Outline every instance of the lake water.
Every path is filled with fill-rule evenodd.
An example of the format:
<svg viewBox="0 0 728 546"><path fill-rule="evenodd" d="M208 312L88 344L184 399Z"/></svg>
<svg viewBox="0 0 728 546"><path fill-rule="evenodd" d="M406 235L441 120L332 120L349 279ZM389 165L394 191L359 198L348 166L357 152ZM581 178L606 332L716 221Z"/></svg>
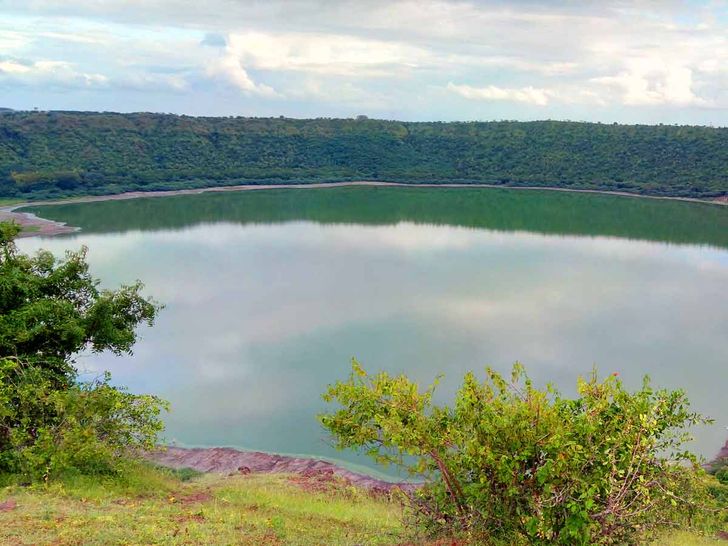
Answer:
<svg viewBox="0 0 728 546"><path fill-rule="evenodd" d="M330 382L347 377L354 356L370 371L404 372L424 384L444 373L438 399L448 401L466 370L482 371L487 364L506 373L516 359L522 361L537 384L553 381L566 393L573 393L576 378L596 366L603 375L619 372L627 384L636 388L647 373L658 387L685 388L696 409L716 419L716 425L698 430L694 450L711 457L725 440L728 416L728 207L576 193L495 189L349 188L329 189L278 189L36 207L37 214L83 228L79 233L64 237L23 239L19 244L25 252L43 247L58 253L87 244L93 273L108 287L142 278L148 294L166 305L154 327L143 331L133 356L83 355L77 363L91 374L110 369L116 382L136 391L156 393L170 400L173 408L167 419L167 438L183 445L229 445L274 452L319 455L368 465L365 460L330 448L315 416L326 408L319 396Z"/></svg>

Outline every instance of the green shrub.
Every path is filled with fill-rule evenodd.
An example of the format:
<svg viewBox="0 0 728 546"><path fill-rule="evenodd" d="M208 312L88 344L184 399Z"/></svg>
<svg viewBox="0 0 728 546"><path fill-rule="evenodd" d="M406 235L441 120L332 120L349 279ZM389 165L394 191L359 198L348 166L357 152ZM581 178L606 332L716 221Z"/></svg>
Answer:
<svg viewBox="0 0 728 546"><path fill-rule="evenodd" d="M550 386L543 390L536 389L517 363L509 382L490 369L483 383L468 373L452 407L433 405L434 384L423 392L405 376L392 377L384 372L370 378L355 360L349 380L330 386L323 399L340 404L339 410L321 417L323 426L333 435L339 448L358 448L382 463L393 463L425 479L425 485L408 497L414 521L431 533L465 533L482 541L527 542L533 544L626 544L645 539L651 532L666 525L695 525L706 518L709 481L716 483L695 465L695 457L680 448L687 438L686 427L707 421L689 410L684 393L652 390L646 378L641 390L630 394L615 375L600 382L594 373L588 380L578 380L578 398L566 399Z"/></svg>
<svg viewBox="0 0 728 546"><path fill-rule="evenodd" d="M163 428L159 413L167 407L165 402L152 395L135 395L110 385L108 374L93 382L75 384L65 389L55 389L52 375L38 366L24 364L12 359L0 360L0 431L0 471L18 473L33 481L47 480L68 472L77 472L85 474L109 474L119 471L127 458L138 450L152 448Z"/></svg>
<svg viewBox="0 0 728 546"><path fill-rule="evenodd" d="M716 464L716 468L713 473L716 478L721 484L728 485L728 460L726 460L717 465Z"/></svg>
<svg viewBox="0 0 728 546"><path fill-rule="evenodd" d="M48 251L39 251L33 257L18 252L15 241L20 229L15 223L0 223L0 472L19 473L32 481L52 478L68 472L93 474L117 472L123 465L123 458L139 450L152 447L162 427L160 412L167 407L165 402L154 396L132 394L111 385L109 376L86 383L79 382L73 356L85 350L97 352L108 350L117 354L130 353L136 339L136 326L141 323L152 324L159 307L140 295L140 282L114 290L99 290L99 281L90 275L85 250L67 253L60 261Z"/></svg>

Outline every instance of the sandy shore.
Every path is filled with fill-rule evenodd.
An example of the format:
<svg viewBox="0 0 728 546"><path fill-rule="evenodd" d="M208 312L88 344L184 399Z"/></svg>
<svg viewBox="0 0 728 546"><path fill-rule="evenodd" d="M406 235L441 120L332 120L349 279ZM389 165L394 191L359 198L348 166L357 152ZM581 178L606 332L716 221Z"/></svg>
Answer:
<svg viewBox="0 0 728 546"><path fill-rule="evenodd" d="M18 237L45 236L49 236L78 231L78 229L59 222L54 221L41 218L31 213L14 212L13 208L30 205L28 203L18 205L14 205L10 207L0 207L0 222L14 222L20 225L24 229Z"/></svg>
<svg viewBox="0 0 728 546"><path fill-rule="evenodd" d="M16 211L22 207L132 199L139 198L162 197L177 195L193 195L211 192L232 192L277 189L314 189L357 186L436 188L494 188L533 191L553 191L612 195L637 198L684 201L707 204L728 205L728 196L707 200L691 198L651 196L625 192L528 186L521 187L486 184L465 184L461 183L443 184L415 184L373 181L353 181L349 182L286 184L251 185L241 185L165 191L139 191L99 196L89 196L57 200L18 203L0 208L0 221L14 221L23 226L24 230L20 237L25 237L41 235L46 236L74 232L76 228L57 222L40 218L32 214Z"/></svg>

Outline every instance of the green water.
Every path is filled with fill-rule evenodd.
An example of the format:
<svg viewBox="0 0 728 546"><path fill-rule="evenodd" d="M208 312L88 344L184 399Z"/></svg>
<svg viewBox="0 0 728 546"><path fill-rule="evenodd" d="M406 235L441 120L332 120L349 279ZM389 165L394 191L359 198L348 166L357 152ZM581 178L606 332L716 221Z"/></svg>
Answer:
<svg viewBox="0 0 728 546"><path fill-rule="evenodd" d="M409 221L414 223L471 227L502 231L522 231L558 235L610 236L666 242L700 244L728 247L728 208L706 204L582 193L504 189L345 187L304 191L287 189L178 196L155 199L116 201L28 208L44 217L83 227L86 233L105 233L131 230L176 229L196 224L229 221L243 224L258 223L275 223L306 220L323 223L361 224L380 225Z"/></svg>
<svg viewBox="0 0 728 546"><path fill-rule="evenodd" d="M23 251L43 247L58 252L88 244L93 273L109 286L144 279L148 293L166 305L154 328L145 330L132 358L84 355L77 362L91 374L109 368L117 382L137 391L155 392L172 401L173 411L167 418L169 439L188 445L232 445L267 451L311 454L362 462L356 455L336 453L329 445L314 416L325 408L319 397L328 383L347 376L350 358L355 355L368 369L407 373L424 383L444 372L440 400L449 399L463 373L490 365L505 372L516 359L524 362L537 384L553 381L570 394L578 374L587 374L595 364L605 374L619 372L628 384L636 387L645 373L660 387L685 388L697 409L717 419L716 425L696 431L695 450L710 457L725 440L728 412L725 391L728 380L728 207L575 193L486 189L357 188L267 190L34 207L35 214L81 227L81 232L66 237L22 239Z"/></svg>

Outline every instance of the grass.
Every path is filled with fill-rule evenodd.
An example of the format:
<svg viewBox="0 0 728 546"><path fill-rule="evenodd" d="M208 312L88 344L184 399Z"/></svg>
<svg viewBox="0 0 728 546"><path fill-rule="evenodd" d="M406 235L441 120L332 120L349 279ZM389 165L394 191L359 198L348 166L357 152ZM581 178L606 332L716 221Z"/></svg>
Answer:
<svg viewBox="0 0 728 546"><path fill-rule="evenodd" d="M309 545L396 544L405 541L397 504L386 499L375 499L364 493L335 483L324 491L312 491L293 481L290 476L265 474L225 477L205 474L185 481L172 473L146 468L138 471L126 482L71 478L49 486L21 487L13 484L0 490L0 502L12 499L16 505L14 509L0 512L0 544L17 545L53 544L57 545L158 544L173 545L206 544L255 545L266 544Z"/></svg>
<svg viewBox="0 0 728 546"><path fill-rule="evenodd" d="M223 476L185 471L174 472L144 465L135 468L122 479L106 479L72 476L48 485L21 486L10 476L0 476L0 544L7 545L208 545L372 545L423 544L436 545L465 544L451 541L422 542L411 536L400 522L401 508L397 502L386 498L376 497L341 483L312 481L283 474L262 474ZM652 546L719 546L724 541L686 533L676 533L655 541ZM11 500L14 507L2 509L2 503Z"/></svg>
<svg viewBox="0 0 728 546"><path fill-rule="evenodd" d="M727 541L716 538L697 535L685 532L677 532L662 538L654 542L651 546L716 546L725 545Z"/></svg>

